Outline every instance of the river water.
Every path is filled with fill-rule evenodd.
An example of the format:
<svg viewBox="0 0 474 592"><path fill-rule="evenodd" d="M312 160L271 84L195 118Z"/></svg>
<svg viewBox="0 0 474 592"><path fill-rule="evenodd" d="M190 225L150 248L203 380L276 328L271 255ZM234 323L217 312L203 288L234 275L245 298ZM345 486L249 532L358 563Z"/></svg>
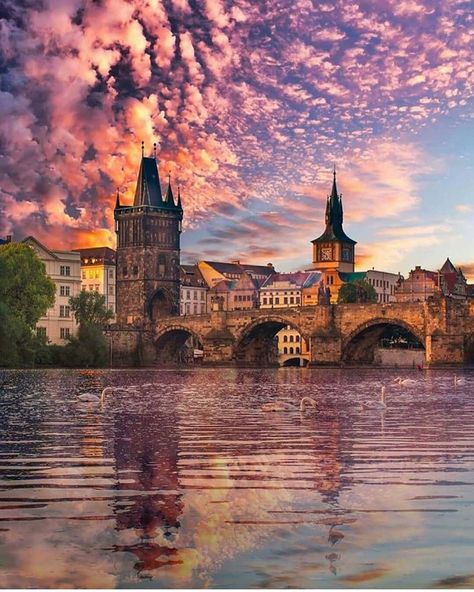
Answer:
<svg viewBox="0 0 474 592"><path fill-rule="evenodd" d="M474 586L474 370L456 370L460 384L454 385L454 371L324 370L284 368L276 370L211 369L112 371L2 371L0 379L0 587L300 587L304 588ZM317 412L262 412L262 404L278 400L298 402L305 394L317 400ZM107 385L118 387L101 405L79 402L80 393L98 393ZM378 401L382 383L386 386L386 409L360 409L361 401ZM416 382L402 387L393 382L398 373Z"/></svg>

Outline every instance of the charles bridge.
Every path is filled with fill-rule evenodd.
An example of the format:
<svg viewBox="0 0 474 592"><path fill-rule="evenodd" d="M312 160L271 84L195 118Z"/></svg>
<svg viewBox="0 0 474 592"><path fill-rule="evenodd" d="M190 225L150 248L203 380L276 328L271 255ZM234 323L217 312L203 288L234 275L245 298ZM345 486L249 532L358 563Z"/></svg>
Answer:
<svg viewBox="0 0 474 592"><path fill-rule="evenodd" d="M443 297L424 302L380 304L349 304L325 305L280 309L253 309L228 312L219 310L197 316L168 316L139 325L111 326L107 333L110 349L111 364L118 366L138 366L168 365L183 362L182 351L191 336L195 347L203 350L203 364L237 365L259 367L276 365L277 356L275 334L287 325L295 328L309 345L311 366L351 364L369 364L373 362L375 347L387 327L396 326L408 331L424 350L426 365L461 364L474 362L474 300L464 302Z"/></svg>

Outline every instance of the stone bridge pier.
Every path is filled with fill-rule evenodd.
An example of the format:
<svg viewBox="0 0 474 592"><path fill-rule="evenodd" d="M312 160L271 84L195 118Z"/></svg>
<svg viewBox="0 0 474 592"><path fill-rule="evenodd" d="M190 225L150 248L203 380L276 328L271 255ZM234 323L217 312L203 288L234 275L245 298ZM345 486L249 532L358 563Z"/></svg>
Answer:
<svg viewBox="0 0 474 592"><path fill-rule="evenodd" d="M474 362L474 303L442 298L432 301L415 303L330 305L282 309L259 309L233 312L217 311L202 315L165 317L141 326L133 327L111 326L107 333L112 365L171 365L193 362L193 350L203 350L202 363L212 365L232 365L254 367L267 367L277 365L277 333L287 325L297 330L310 346L309 366L373 364L377 344L388 328L396 327L410 336L424 352L425 365L453 365Z"/></svg>

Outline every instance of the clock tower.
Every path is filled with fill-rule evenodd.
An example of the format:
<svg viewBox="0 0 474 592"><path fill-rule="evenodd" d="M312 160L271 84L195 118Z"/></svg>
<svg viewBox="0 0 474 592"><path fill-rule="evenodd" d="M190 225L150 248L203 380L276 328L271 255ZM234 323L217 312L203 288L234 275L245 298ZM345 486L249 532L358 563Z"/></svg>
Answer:
<svg viewBox="0 0 474 592"><path fill-rule="evenodd" d="M313 247L313 260L310 270L322 272L325 285L331 289L331 302L336 301L338 289L342 283L338 272L350 273L354 272L356 242L347 236L343 229L343 217L342 194L338 194L336 182L336 171L334 170L331 194L327 198L325 219L326 227L322 235L312 241Z"/></svg>

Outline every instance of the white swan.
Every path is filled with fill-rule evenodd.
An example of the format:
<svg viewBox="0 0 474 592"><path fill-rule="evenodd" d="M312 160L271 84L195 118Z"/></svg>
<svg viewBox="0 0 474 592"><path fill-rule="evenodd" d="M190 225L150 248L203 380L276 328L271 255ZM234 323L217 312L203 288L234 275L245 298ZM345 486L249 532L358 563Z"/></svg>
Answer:
<svg viewBox="0 0 474 592"><path fill-rule="evenodd" d="M404 379L400 377L398 377L393 381L399 384L397 385L404 386L412 386L417 384L417 381L413 379L407 378Z"/></svg>
<svg viewBox="0 0 474 592"><path fill-rule="evenodd" d="M265 412L276 412L293 411L297 411L298 407L294 404L289 402L277 401L278 402L267 403L261 406L261 410ZM316 401L310 397L305 396L301 399L299 407L299 412L304 412L307 404L308 405L315 409L316 407Z"/></svg>
<svg viewBox="0 0 474 592"><path fill-rule="evenodd" d="M385 386L382 386L380 396L380 400L378 401L367 400L360 405L361 409L386 409L387 407L386 403L385 402Z"/></svg>
<svg viewBox="0 0 474 592"><path fill-rule="evenodd" d="M102 391L100 397L94 394L90 393L86 393L82 394L77 397L80 401L84 402L103 403L105 399L106 395L113 393L113 387L105 387Z"/></svg>
<svg viewBox="0 0 474 592"><path fill-rule="evenodd" d="M453 381L455 386L459 385L463 385L467 383L466 382L465 379L461 377L462 378L457 377L457 376L455 373Z"/></svg>

